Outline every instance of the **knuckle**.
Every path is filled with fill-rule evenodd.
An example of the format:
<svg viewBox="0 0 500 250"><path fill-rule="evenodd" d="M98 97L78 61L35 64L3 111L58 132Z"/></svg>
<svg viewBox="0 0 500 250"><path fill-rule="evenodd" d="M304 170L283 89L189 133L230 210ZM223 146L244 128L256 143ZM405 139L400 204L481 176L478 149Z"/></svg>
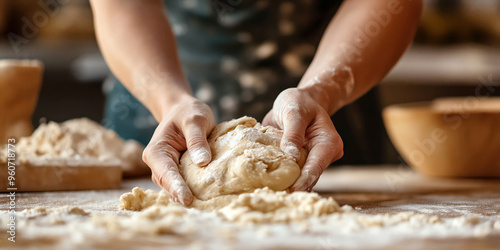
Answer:
<svg viewBox="0 0 500 250"><path fill-rule="evenodd" d="M204 147L206 143L206 139L205 138L196 136L196 137L187 138L186 143L190 148L197 147L195 148Z"/></svg>
<svg viewBox="0 0 500 250"><path fill-rule="evenodd" d="M162 146L155 147L154 154L157 155L161 154L165 155L169 158L173 160L177 159L180 157L180 153L171 145L166 143L164 144L162 144ZM168 163L167 166L170 166Z"/></svg>
<svg viewBox="0 0 500 250"><path fill-rule="evenodd" d="M286 98L297 98L299 97L301 93L300 89L294 88L289 88L284 90L280 93L279 97Z"/></svg>
<svg viewBox="0 0 500 250"><path fill-rule="evenodd" d="M335 155L334 161L336 161L340 159L344 156L344 152L343 147L342 150L341 148L336 156Z"/></svg>
<svg viewBox="0 0 500 250"><path fill-rule="evenodd" d="M157 178L157 185L161 187L164 187L165 181L164 182L164 177L160 176L158 177Z"/></svg>
<svg viewBox="0 0 500 250"><path fill-rule="evenodd" d="M334 134L334 135L329 138L329 144L330 144L338 148L343 148L343 141L339 135Z"/></svg>
<svg viewBox="0 0 500 250"><path fill-rule="evenodd" d="M343 157L344 153L344 145L343 141L340 136L336 136L336 138L334 140L334 145L338 152L337 153L334 159L334 161L335 161Z"/></svg>
<svg viewBox="0 0 500 250"><path fill-rule="evenodd" d="M150 149L151 148L147 147L143 150L142 155L142 159L144 163L148 164L149 155Z"/></svg>
<svg viewBox="0 0 500 250"><path fill-rule="evenodd" d="M290 132L285 134L283 140L286 142L284 143L290 142L298 145L302 145L303 141L303 135L300 134L296 132Z"/></svg>
<svg viewBox="0 0 500 250"><path fill-rule="evenodd" d="M319 176L327 166L323 166L319 161L315 160L313 161L312 162L312 168L310 168L309 173L310 175L315 176Z"/></svg>
<svg viewBox="0 0 500 250"><path fill-rule="evenodd" d="M167 157L171 159L174 162L169 162L172 164L166 164L166 167L169 169L177 165L175 165L180 155L178 154L180 153L174 152L171 150L166 150L164 153Z"/></svg>
<svg viewBox="0 0 500 250"><path fill-rule="evenodd" d="M156 178L156 182L155 184L160 187L164 189L169 193L170 193L170 189L168 183L169 183L166 177L164 176L157 176Z"/></svg>
<svg viewBox="0 0 500 250"><path fill-rule="evenodd" d="M305 112L305 108L301 105L298 105L297 103L293 103L290 105L288 105L284 107L283 112L285 118L298 118L302 116Z"/></svg>
<svg viewBox="0 0 500 250"><path fill-rule="evenodd" d="M194 124L199 125L204 125L208 124L208 119L206 115L200 112L196 112L188 115L185 117L184 124L185 126L188 125Z"/></svg>
<svg viewBox="0 0 500 250"><path fill-rule="evenodd" d="M155 174L153 173L151 177L152 180L154 184L156 184L157 186L161 186L157 184L159 183L158 182Z"/></svg>

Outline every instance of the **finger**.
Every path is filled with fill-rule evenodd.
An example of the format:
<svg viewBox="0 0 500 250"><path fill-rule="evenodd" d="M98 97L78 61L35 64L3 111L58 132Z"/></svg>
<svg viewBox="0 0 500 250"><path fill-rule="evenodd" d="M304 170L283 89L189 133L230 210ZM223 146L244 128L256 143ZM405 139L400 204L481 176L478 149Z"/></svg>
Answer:
<svg viewBox="0 0 500 250"><path fill-rule="evenodd" d="M288 117L283 121L284 131L280 146L283 151L287 154L291 155L298 162L300 158L300 149L303 145L305 133L307 128L307 120L302 119L298 116Z"/></svg>
<svg viewBox="0 0 500 250"><path fill-rule="evenodd" d="M339 158L339 153L341 156L342 149L338 149L342 145L335 145L331 143L318 143L312 147L307 158L304 166L299 177L293 185L291 189L293 191L304 191L313 187L325 169L335 160Z"/></svg>
<svg viewBox="0 0 500 250"><path fill-rule="evenodd" d="M324 159L324 152L327 148L322 148L318 144L318 146L312 149L309 153L308 157L304 166L301 171L301 174L291 188L292 191L306 191L309 187L315 180L319 178L319 177L323 171L330 163L329 159Z"/></svg>
<svg viewBox="0 0 500 250"><path fill-rule="evenodd" d="M173 168L166 171L161 174L155 174L156 178L156 184L166 190L172 200L179 203L183 204L185 206L189 206L192 202L194 198L189 188L180 174L176 168Z"/></svg>
<svg viewBox="0 0 500 250"><path fill-rule="evenodd" d="M312 192L313 190L313 188L317 183L320 178L316 179L316 181L305 191L309 192Z"/></svg>
<svg viewBox="0 0 500 250"><path fill-rule="evenodd" d="M273 110L270 110L266 115L263 120L262 123L263 126L272 126L277 127L273 120Z"/></svg>
<svg viewBox="0 0 500 250"><path fill-rule="evenodd" d="M175 196L171 194L170 193L166 188L161 188L164 189L166 191L170 199L170 200L175 202L180 203L179 199ZM155 175L157 174L152 173L152 179L153 183L160 187L161 187L160 182L157 176Z"/></svg>
<svg viewBox="0 0 500 250"><path fill-rule="evenodd" d="M143 154L143 161L151 168L153 176L152 178L155 183L156 184L166 190L167 192L173 200L177 201L186 206L191 204L194 198L188 186L180 174L178 168L177 162L180 154L170 145L166 145L162 146L156 146L152 148L146 148Z"/></svg>
<svg viewBox="0 0 500 250"><path fill-rule="evenodd" d="M211 160L211 151L207 139L208 132L203 130L199 125L195 124L189 124L183 132L186 140L187 148L192 160L196 165L201 166L206 166Z"/></svg>

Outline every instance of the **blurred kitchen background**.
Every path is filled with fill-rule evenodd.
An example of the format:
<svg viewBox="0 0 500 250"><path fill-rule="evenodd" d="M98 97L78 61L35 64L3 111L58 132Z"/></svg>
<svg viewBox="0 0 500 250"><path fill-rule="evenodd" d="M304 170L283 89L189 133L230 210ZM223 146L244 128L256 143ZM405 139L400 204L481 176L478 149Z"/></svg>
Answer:
<svg viewBox="0 0 500 250"><path fill-rule="evenodd" d="M494 88L493 95L500 96L500 0L427 0L418 31L414 43L394 69L378 86L361 99L338 112L333 118L345 144L345 157L336 164L365 164L400 163L400 158L388 139L381 118L381 111L384 106L398 103L431 100L437 97L450 96L475 96L478 84L490 85ZM60 122L72 118L85 116L97 121L102 121L104 106L103 83L109 72L96 44L89 2L84 0L64 0L65 4L45 10L34 0L0 0L0 58L39 59L45 63L44 79L38 105L32 120L36 128L41 121L52 120ZM39 19L44 24L37 26L30 39L16 38L8 34L21 34L26 17L33 17L39 10L52 14L48 20ZM9 38L18 44L17 48L9 42Z"/></svg>

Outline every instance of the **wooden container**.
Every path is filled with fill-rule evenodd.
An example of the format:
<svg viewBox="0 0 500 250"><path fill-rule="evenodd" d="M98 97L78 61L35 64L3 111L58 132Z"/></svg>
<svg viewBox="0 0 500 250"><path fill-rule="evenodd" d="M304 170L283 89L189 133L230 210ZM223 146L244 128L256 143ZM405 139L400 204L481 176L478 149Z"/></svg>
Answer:
<svg viewBox="0 0 500 250"><path fill-rule="evenodd" d="M43 65L40 61L34 60L10 60L2 59L0 62L0 145L6 144L8 138L18 138L31 135L33 128L31 121L32 116L37 103L39 92L41 87L43 70Z"/></svg>
<svg viewBox="0 0 500 250"><path fill-rule="evenodd" d="M447 177L500 177L500 98L486 98L468 97L466 98L450 98L438 99L432 102L403 104L389 106L383 110L383 117L387 132L392 142L405 161L418 171L428 176Z"/></svg>

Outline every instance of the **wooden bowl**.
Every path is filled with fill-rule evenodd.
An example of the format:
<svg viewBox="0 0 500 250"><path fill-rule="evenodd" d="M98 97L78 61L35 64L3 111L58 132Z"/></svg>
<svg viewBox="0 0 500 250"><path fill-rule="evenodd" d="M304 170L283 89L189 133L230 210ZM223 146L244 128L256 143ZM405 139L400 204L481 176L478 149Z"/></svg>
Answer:
<svg viewBox="0 0 500 250"><path fill-rule="evenodd" d="M405 161L418 171L428 176L445 177L500 177L500 98L486 98L468 97L466 98L448 98L438 99L432 102L403 104L389 106L383 110L383 117L387 132L392 142Z"/></svg>

